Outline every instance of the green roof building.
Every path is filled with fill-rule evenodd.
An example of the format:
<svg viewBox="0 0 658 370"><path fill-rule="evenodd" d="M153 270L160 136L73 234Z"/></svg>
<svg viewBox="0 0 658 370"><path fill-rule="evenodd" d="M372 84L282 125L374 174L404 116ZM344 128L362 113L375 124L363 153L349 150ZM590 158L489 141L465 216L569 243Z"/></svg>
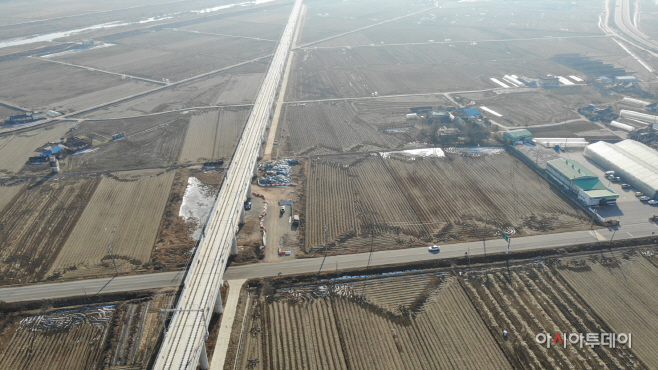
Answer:
<svg viewBox="0 0 658 370"><path fill-rule="evenodd" d="M582 201L589 206L596 205L615 204L619 195L609 188L604 185L595 174L577 162L572 160L561 158L548 161L546 170L549 175L575 195Z"/></svg>
<svg viewBox="0 0 658 370"><path fill-rule="evenodd" d="M505 142L511 143L515 143L519 141L524 141L527 139L531 139L533 134L529 131L525 129L519 129L521 130L508 131L503 133L503 138Z"/></svg>

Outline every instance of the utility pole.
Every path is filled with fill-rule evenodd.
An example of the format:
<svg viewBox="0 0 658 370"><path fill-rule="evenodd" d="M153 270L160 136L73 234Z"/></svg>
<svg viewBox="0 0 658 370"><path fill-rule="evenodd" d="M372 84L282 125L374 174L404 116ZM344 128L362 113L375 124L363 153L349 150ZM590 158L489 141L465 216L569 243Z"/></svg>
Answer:
<svg viewBox="0 0 658 370"><path fill-rule="evenodd" d="M485 261L486 261L486 237L488 218L488 210L486 213L484 230L483 235L483 245Z"/></svg>
<svg viewBox="0 0 658 370"><path fill-rule="evenodd" d="M324 250L325 252L320 268L316 277L316 281L319 280L319 277L324 264L327 256L328 233L328 229L326 224L324 228L325 235L325 239Z"/></svg>
<svg viewBox="0 0 658 370"><path fill-rule="evenodd" d="M116 274L115 276L118 276L119 274L115 259L114 260L113 251L111 245L112 244L108 245L109 253L112 259L114 266Z"/></svg>
<svg viewBox="0 0 658 370"><path fill-rule="evenodd" d="M374 219L370 221L372 222L371 226L371 245L369 257L367 265L366 270L363 288L362 293L362 297L366 298L365 297L365 293L367 278L369 267L370 265L374 247Z"/></svg>

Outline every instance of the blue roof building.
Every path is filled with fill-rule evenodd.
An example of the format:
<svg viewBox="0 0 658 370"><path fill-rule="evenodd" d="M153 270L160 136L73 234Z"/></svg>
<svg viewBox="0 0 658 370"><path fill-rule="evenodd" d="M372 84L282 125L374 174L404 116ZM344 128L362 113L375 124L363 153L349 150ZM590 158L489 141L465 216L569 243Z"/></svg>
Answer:
<svg viewBox="0 0 658 370"><path fill-rule="evenodd" d="M471 109L465 109L464 112L467 117L473 117L481 115L481 114L478 110L474 108L469 108Z"/></svg>
<svg viewBox="0 0 658 370"><path fill-rule="evenodd" d="M42 153L41 156L46 157L57 153L63 150L63 147L58 145L58 146L53 147L53 148Z"/></svg>

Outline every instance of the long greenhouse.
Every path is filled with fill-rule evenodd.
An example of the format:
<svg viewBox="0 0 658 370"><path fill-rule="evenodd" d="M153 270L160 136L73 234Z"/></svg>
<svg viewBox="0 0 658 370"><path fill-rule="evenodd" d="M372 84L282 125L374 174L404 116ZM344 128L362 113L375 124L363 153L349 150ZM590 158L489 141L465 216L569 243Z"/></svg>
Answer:
<svg viewBox="0 0 658 370"><path fill-rule="evenodd" d="M654 199L658 199L658 151L634 140L625 140L616 144L612 144L601 141L590 145L585 148L584 155L592 160L607 170L613 170L636 189Z"/></svg>

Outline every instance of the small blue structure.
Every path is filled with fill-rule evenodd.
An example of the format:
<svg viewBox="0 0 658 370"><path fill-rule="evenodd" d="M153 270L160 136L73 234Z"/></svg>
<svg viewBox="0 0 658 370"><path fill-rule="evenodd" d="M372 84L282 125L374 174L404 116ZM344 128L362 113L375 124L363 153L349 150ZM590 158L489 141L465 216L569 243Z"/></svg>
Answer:
<svg viewBox="0 0 658 370"><path fill-rule="evenodd" d="M471 117L480 116L481 114L478 110L474 108L469 108L471 109L465 109L464 112L467 117Z"/></svg>
<svg viewBox="0 0 658 370"><path fill-rule="evenodd" d="M55 154L63 150L63 147L58 145L53 148L42 153L40 156L45 157Z"/></svg>

